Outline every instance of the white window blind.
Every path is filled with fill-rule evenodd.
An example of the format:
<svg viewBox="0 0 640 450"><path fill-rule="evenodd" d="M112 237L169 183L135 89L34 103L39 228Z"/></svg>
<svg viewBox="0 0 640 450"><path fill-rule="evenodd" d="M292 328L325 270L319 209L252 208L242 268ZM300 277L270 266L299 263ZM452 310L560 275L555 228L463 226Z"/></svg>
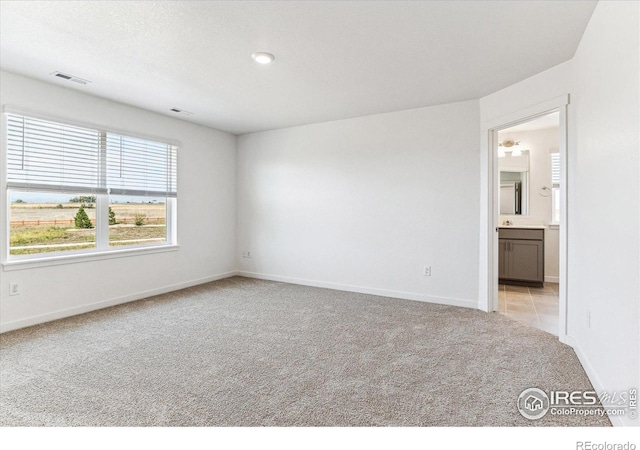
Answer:
<svg viewBox="0 0 640 450"><path fill-rule="evenodd" d="M560 183L560 157L559 153L551 153L552 176L552 183L554 187L559 187Z"/></svg>
<svg viewBox="0 0 640 450"><path fill-rule="evenodd" d="M110 193L116 195L132 195L166 197L177 197L177 148L171 145L107 132L106 145L107 175L107 187Z"/></svg>
<svg viewBox="0 0 640 450"><path fill-rule="evenodd" d="M31 191L79 192L86 193L164 197L177 197L177 147L169 144L98 130L90 129L12 114L8 114L8 175L7 188Z"/></svg>
<svg viewBox="0 0 640 450"><path fill-rule="evenodd" d="M49 191L95 193L106 193L106 187L100 182L102 165L100 149L100 131L11 114L7 114L7 187L28 191Z"/></svg>

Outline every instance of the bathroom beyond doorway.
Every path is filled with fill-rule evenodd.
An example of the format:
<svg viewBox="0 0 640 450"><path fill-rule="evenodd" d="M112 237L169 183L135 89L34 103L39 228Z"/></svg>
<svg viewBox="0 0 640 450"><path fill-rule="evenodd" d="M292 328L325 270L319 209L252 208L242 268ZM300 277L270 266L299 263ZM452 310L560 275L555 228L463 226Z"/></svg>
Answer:
<svg viewBox="0 0 640 450"><path fill-rule="evenodd" d="M559 323L559 283L544 283L544 287L538 287L516 286L500 284L498 294L499 313L524 324L539 329L557 336Z"/></svg>

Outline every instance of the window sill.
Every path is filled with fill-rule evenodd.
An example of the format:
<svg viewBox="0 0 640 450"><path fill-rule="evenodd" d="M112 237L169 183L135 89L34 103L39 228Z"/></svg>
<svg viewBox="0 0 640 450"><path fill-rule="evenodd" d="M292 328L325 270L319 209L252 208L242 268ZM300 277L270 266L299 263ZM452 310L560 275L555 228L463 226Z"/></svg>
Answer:
<svg viewBox="0 0 640 450"><path fill-rule="evenodd" d="M105 251L70 255L59 255L34 259L30 259L7 261L3 262L2 266L4 272L11 271L38 268L50 266L70 264L83 263L93 261L99 261L107 259L136 256L159 253L171 252L179 250L179 245L162 245L152 247L117 250L109 250Z"/></svg>
<svg viewBox="0 0 640 450"><path fill-rule="evenodd" d="M559 230L560 224L556 224L552 223L550 224L549 225L549 229L554 230Z"/></svg>

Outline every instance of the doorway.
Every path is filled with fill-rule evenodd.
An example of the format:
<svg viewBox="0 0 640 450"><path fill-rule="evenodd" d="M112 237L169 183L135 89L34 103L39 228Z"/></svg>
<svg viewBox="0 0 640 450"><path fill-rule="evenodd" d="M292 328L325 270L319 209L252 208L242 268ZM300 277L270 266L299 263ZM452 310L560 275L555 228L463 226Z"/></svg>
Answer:
<svg viewBox="0 0 640 450"><path fill-rule="evenodd" d="M498 214L498 313L527 326L537 328L557 336L559 332L559 246L560 218L559 191L560 187L559 144L560 114L557 110L516 125L497 130L498 142L498 168L497 177L498 203L495 208Z"/></svg>
<svg viewBox="0 0 640 450"><path fill-rule="evenodd" d="M480 295L479 308L491 312L500 312L500 272L505 267L499 267L500 235L500 227L510 225L500 221L500 189L499 150L508 150L516 144L508 142L506 147L504 140L518 141L516 139L500 139L500 132L555 113L558 121L557 160L558 182L555 191L552 185L545 186L551 191L549 197L553 196L557 209L558 220L557 229L558 249L557 286L550 284L556 281L549 277L536 287L544 290L531 292L528 286L520 286L527 289L527 295L550 294L552 290L557 297L558 310L556 332L561 342L566 342L567 326L567 191L567 108L569 97L565 95L483 124L482 165L482 184L486 189L481 206L482 217L480 275ZM520 195L525 197L520 202L520 208L532 207L532 198L536 200L546 194L547 190L541 190L542 186L533 187L529 181L529 186L520 187ZM523 213L511 221L523 225L533 225ZM525 181L525 177L521 174L520 182ZM549 284L545 289L545 283Z"/></svg>

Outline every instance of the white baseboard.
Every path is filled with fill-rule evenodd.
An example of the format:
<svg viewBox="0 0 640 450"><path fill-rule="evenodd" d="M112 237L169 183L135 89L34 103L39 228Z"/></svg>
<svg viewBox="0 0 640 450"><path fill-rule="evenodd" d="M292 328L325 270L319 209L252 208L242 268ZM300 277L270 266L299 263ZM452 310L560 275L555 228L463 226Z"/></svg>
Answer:
<svg viewBox="0 0 640 450"><path fill-rule="evenodd" d="M253 278L284 282L295 284L382 296L396 298L477 309L477 302L443 297L435 297L422 294L395 291L325 282L249 272L235 271L224 272L212 276L139 292L120 297L30 317L10 322L0 323L0 333L11 331L89 312L178 290L238 275Z"/></svg>
<svg viewBox="0 0 640 450"><path fill-rule="evenodd" d="M81 314L125 303L190 287L234 276L238 273L234 271L223 273L203 278L166 286L159 288L139 292L116 298L53 312L5 323L0 323L0 333L1 333L56 320Z"/></svg>
<svg viewBox="0 0 640 450"><path fill-rule="evenodd" d="M552 283L559 283L560 278L558 277L549 276L545 276L544 279L545 282Z"/></svg>
<svg viewBox="0 0 640 450"><path fill-rule="evenodd" d="M252 278L316 287L381 296L440 304L444 305L478 309L478 303L473 301L451 298L430 296L423 294L388 290L321 281L304 279L275 275L242 271L237 271L236 275Z"/></svg>
<svg viewBox="0 0 640 450"><path fill-rule="evenodd" d="M582 350L577 340L571 336L566 335L564 341L567 345L571 346L574 350L590 381L596 393L600 393L606 390L600 381L591 364ZM623 427L625 424L620 416L607 415L614 427Z"/></svg>

